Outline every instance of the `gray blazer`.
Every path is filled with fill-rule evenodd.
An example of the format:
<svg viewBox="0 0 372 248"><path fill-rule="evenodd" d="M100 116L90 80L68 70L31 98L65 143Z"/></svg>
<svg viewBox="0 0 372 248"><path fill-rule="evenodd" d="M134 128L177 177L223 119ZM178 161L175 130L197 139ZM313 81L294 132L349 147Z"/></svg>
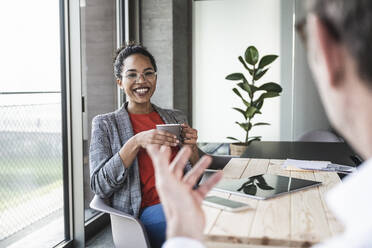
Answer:
<svg viewBox="0 0 372 248"><path fill-rule="evenodd" d="M118 153L121 148L134 134L130 119L126 108L127 102L122 108L114 112L96 116L92 122L92 132L89 156L90 162L90 186L93 192L102 198L108 199L114 208L137 217L139 216L141 201L141 189L138 163L137 158L134 161L128 168L125 167ZM161 117L165 123L187 123L187 117L181 112L177 110L161 109L153 104L154 109ZM187 166L188 169L192 168L190 163Z"/></svg>

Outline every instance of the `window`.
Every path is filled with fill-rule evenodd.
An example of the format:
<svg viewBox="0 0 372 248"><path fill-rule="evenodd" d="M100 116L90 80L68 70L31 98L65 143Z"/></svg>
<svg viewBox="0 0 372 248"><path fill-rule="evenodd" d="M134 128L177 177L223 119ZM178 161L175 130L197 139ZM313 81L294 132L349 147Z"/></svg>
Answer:
<svg viewBox="0 0 372 248"><path fill-rule="evenodd" d="M0 47L0 64L2 69L0 76L0 197L0 247L52 247L64 240L69 235L65 233L65 223L63 167L63 156L68 156L63 152L62 117L62 110L61 63L60 10L60 1L41 0L35 1L19 0L21 1L4 1L0 3L0 29L2 33L2 39Z"/></svg>

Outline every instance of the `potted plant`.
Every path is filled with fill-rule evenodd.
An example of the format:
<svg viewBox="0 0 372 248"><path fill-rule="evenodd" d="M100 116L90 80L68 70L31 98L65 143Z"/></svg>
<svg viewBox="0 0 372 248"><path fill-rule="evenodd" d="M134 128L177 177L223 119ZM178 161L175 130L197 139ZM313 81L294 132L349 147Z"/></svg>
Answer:
<svg viewBox="0 0 372 248"><path fill-rule="evenodd" d="M241 141L233 137L227 137L227 138L239 142L230 144L231 155L241 155L246 149L249 144L254 141L260 141L262 136L249 136L249 133L254 126L270 125L269 123L261 122L253 123L253 118L258 114L262 114L261 110L264 103L265 99L269 98L278 97L282 91L282 87L278 84L274 82L269 82L259 85L258 82L265 74L270 69L267 67L279 57L276 55L267 55L259 59L259 53L255 46L250 46L245 50L244 59L241 55L238 58L240 62L249 74L248 80L243 73L233 73L226 76L226 80L238 81L232 90L241 100L244 106L243 108L234 107L233 109L237 111L243 115L245 121L239 122L234 122L244 130L245 134L245 140Z"/></svg>

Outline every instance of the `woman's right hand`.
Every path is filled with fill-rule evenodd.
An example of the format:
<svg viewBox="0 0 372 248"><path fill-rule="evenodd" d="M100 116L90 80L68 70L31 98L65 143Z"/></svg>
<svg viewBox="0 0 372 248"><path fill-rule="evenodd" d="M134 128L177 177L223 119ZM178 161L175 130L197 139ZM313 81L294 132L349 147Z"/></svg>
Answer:
<svg viewBox="0 0 372 248"><path fill-rule="evenodd" d="M141 132L135 135L137 146L141 146L139 147L145 148L150 144L155 144L169 146L177 146L179 143L179 141L175 135L168 132L162 130L152 129L150 130Z"/></svg>

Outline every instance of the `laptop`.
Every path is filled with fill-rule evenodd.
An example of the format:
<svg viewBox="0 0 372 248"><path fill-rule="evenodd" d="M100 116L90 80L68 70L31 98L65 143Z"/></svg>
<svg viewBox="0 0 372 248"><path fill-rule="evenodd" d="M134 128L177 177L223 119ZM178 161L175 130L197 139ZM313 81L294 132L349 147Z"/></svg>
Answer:
<svg viewBox="0 0 372 248"><path fill-rule="evenodd" d="M321 182L290 177L277 175L267 174L260 174L252 177L239 179L224 179L219 182L213 189L214 190L225 192L242 196L250 197L256 199L267 199L275 197L281 195L321 185Z"/></svg>

